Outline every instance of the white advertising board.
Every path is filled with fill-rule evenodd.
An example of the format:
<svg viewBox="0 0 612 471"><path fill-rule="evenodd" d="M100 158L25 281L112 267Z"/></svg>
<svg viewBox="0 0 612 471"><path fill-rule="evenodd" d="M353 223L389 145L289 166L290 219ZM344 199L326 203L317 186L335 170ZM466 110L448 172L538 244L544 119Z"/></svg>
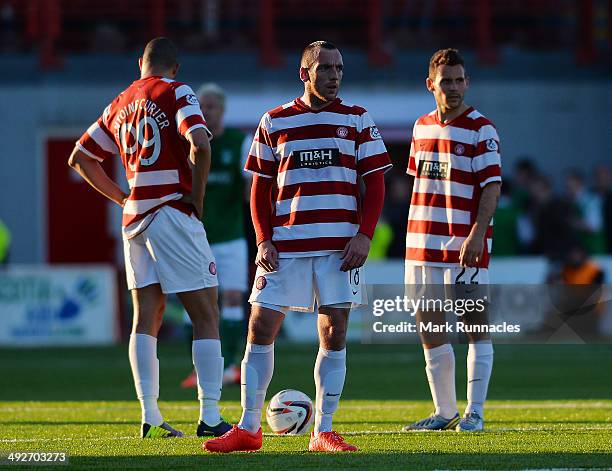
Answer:
<svg viewBox="0 0 612 471"><path fill-rule="evenodd" d="M115 272L111 266L103 265L87 265L81 266L15 265L0 270L0 346L53 346L96 345L110 344L119 341L117 291Z"/></svg>

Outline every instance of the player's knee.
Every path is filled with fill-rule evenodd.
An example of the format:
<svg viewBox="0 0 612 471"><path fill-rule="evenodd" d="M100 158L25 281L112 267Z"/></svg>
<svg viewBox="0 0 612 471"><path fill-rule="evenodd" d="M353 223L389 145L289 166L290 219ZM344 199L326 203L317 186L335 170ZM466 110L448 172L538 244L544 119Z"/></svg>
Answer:
<svg viewBox="0 0 612 471"><path fill-rule="evenodd" d="M483 341L490 340L491 338L490 334L485 332L469 332L471 333L467 333L467 335L469 343L475 343Z"/></svg>
<svg viewBox="0 0 612 471"><path fill-rule="evenodd" d="M197 311L192 317L192 322L194 326L206 328L217 328L219 321L219 310L217 305L213 305Z"/></svg>
<svg viewBox="0 0 612 471"><path fill-rule="evenodd" d="M250 343L262 345L266 345L271 344L274 340L274 332L270 328L266 328L264 325L258 324L250 325L249 328L248 338Z"/></svg>
<svg viewBox="0 0 612 471"><path fill-rule="evenodd" d="M161 303L160 303L158 307L156 312L155 319L156 321L161 323L166 307L166 305L165 301Z"/></svg>
<svg viewBox="0 0 612 471"><path fill-rule="evenodd" d="M157 336L161 323L161 318L158 316L156 311L147 312L141 311L134 313L133 326L132 332L134 333L145 334L153 336Z"/></svg>
<svg viewBox="0 0 612 471"><path fill-rule="evenodd" d="M327 349L338 350L344 347L347 329L346 325L341 323L342 324L330 324L323 326L320 330L322 343L323 343L332 347Z"/></svg>
<svg viewBox="0 0 612 471"><path fill-rule="evenodd" d="M248 339L250 343L265 345L271 344L274 341L276 333L276 324L262 316L258 316L250 320L249 325Z"/></svg>

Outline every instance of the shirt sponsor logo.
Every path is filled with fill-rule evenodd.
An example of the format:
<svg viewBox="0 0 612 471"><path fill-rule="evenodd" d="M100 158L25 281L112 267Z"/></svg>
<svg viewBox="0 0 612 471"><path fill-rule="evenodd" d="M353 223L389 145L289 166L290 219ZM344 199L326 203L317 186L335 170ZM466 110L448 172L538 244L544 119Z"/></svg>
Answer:
<svg viewBox="0 0 612 471"><path fill-rule="evenodd" d="M370 135L372 139L381 139L381 135L377 127L376 126L372 126L370 129Z"/></svg>
<svg viewBox="0 0 612 471"><path fill-rule="evenodd" d="M463 155L465 151L465 149L464 145L460 144L455 145L455 149L454 153L457 155Z"/></svg>
<svg viewBox="0 0 612 471"><path fill-rule="evenodd" d="M489 151L497 151L498 149L498 145L495 139L491 138L486 141L486 146Z"/></svg>
<svg viewBox="0 0 612 471"><path fill-rule="evenodd" d="M450 168L449 163L445 162L439 162L423 160L419 162L419 171L418 173L419 177L424 177L432 179L449 179L449 173Z"/></svg>
<svg viewBox="0 0 612 471"><path fill-rule="evenodd" d="M215 275L216 275L217 271L215 262L210 262L209 266L209 270L210 274Z"/></svg>
<svg viewBox="0 0 612 471"><path fill-rule="evenodd" d="M336 148L332 149L323 149L301 150L297 150L292 153L299 168L312 168L316 169L331 166L337 166L340 164L339 149Z"/></svg>
<svg viewBox="0 0 612 471"><path fill-rule="evenodd" d="M346 138L348 135L348 130L346 127L342 126L341 126L337 128L336 133L339 138Z"/></svg>
<svg viewBox="0 0 612 471"><path fill-rule="evenodd" d="M188 94L190 95L186 95L186 99L189 104L194 105L199 105L199 102L196 96L192 94Z"/></svg>

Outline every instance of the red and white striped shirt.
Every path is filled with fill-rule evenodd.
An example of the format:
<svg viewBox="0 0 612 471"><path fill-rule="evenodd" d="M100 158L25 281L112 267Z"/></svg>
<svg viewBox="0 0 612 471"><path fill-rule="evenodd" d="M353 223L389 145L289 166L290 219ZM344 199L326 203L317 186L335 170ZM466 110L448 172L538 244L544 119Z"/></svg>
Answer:
<svg viewBox="0 0 612 471"><path fill-rule="evenodd" d="M132 238L144 230L161 207L167 204L188 214L192 213L192 206L179 201L183 195L190 194L192 187L192 173L188 158L189 146L184 137L195 129L203 127L211 138L194 92L188 85L166 78L156 76L137 80L113 100L98 120L90 126L77 143L77 147L87 155L99 161L120 153L130 189L130 195L123 209L122 225L124 238Z"/></svg>
<svg viewBox="0 0 612 471"><path fill-rule="evenodd" d="M357 178L376 171L385 171L391 167L390 160L379 132L370 116L364 108L345 103L337 99L321 110L316 111L311 109L298 98L264 114L256 131L245 169L260 176L276 179L278 190L275 194L275 202L272 218L272 239L281 257L299 257L325 255L333 251L343 250L348 241L357 233L360 221L359 189Z"/></svg>
<svg viewBox="0 0 612 471"><path fill-rule="evenodd" d="M414 265L443 266L457 266L459 262L459 252L476 219L482 190L488 183L501 181L501 164L498 135L494 124L473 108L469 108L463 114L446 124L441 123L436 110L418 119L414 126L407 173L415 177L408 221L406 243L406 263ZM493 220L486 232L485 248L479 267L487 268L492 246Z"/></svg>

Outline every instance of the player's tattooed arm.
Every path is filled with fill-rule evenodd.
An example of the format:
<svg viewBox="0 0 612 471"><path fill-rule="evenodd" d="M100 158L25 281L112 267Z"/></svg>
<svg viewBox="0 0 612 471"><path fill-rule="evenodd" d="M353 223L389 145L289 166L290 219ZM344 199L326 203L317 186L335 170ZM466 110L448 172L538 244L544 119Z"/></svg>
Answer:
<svg viewBox="0 0 612 471"><path fill-rule="evenodd" d="M482 256L484 250L485 238L488 227L497 207L500 194L501 182L491 182L484 187L480 198L476 220L468 236L461 247L459 257L461 266L469 266L467 267L477 266Z"/></svg>
<svg viewBox="0 0 612 471"><path fill-rule="evenodd" d="M68 161L69 166L76 170L91 186L110 200L123 207L129 195L123 192L119 186L108 176L98 161L90 157L76 147L75 146Z"/></svg>
<svg viewBox="0 0 612 471"><path fill-rule="evenodd" d="M193 165L192 191L190 195L185 195L183 201L192 203L196 210L198 217L202 218L205 189L210 169L211 161L211 150L208 136L203 128L199 128L194 130L187 135L187 139L190 144L190 160Z"/></svg>

